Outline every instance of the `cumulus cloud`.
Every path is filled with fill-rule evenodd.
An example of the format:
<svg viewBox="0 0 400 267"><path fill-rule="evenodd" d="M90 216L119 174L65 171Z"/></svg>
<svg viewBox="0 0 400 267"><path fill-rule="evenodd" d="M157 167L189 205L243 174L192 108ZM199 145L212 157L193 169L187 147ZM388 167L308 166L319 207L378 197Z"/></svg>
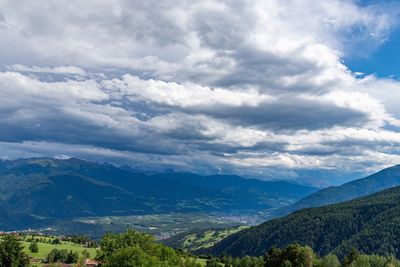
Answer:
<svg viewBox="0 0 400 267"><path fill-rule="evenodd" d="M358 75L347 68L342 60L345 55L358 52L361 45L365 54L382 44L396 25L395 9L380 5L360 6L357 1L271 0L180 1L81 1L73 0L63 3L62 9L54 2L45 0L26 3L19 0L1 0L0 12L0 147L4 148L3 158L38 155L46 156L79 156L156 168L162 166L198 172L233 172L250 175L268 176L294 170L338 168L350 172L353 168L373 170L396 163L400 156L396 148L400 142L400 110L396 102L400 83L393 79Z"/></svg>

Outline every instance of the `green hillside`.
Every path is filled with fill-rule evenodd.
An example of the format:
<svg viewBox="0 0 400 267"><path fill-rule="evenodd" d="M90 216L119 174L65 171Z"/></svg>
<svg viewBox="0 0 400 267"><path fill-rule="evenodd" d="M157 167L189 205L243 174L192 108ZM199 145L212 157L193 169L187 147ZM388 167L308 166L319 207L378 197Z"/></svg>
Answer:
<svg viewBox="0 0 400 267"><path fill-rule="evenodd" d="M285 217L268 221L258 226L252 227L230 236L211 248L202 252L217 254L227 253L235 256L254 255L261 255L273 246L284 247L292 243L311 246L317 252L322 255L333 252L341 257L353 247L358 248L361 252L371 254L393 255L400 256L400 187L395 187L372 195L346 202L317 208L304 209L293 213Z"/></svg>
<svg viewBox="0 0 400 267"><path fill-rule="evenodd" d="M396 165L385 169L364 178L352 181L339 186L334 186L323 189L311 194L292 204L284 207L279 208L270 213L268 218L280 217L288 214L294 211L304 208L315 207L342 202L371 194L386 189L400 185L400 165Z"/></svg>

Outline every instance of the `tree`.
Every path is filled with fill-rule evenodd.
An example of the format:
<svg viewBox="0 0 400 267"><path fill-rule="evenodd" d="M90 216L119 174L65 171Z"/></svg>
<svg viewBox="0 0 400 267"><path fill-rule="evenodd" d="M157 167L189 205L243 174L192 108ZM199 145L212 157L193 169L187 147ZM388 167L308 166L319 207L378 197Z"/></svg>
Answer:
<svg viewBox="0 0 400 267"><path fill-rule="evenodd" d="M199 262L198 263L196 259L192 258L184 258L182 262L183 263L178 266L183 267L200 267L202 266Z"/></svg>
<svg viewBox="0 0 400 267"><path fill-rule="evenodd" d="M76 263L78 262L79 256L78 252L76 252L70 251L67 256L67 258L65 262L65 263L69 264Z"/></svg>
<svg viewBox="0 0 400 267"><path fill-rule="evenodd" d="M264 262L262 257L254 257L246 256L242 258L241 258L234 267L262 267L264 266Z"/></svg>
<svg viewBox="0 0 400 267"><path fill-rule="evenodd" d="M217 259L213 257L213 258L210 259L206 261L206 267L219 267L222 265L220 265L218 260Z"/></svg>
<svg viewBox="0 0 400 267"><path fill-rule="evenodd" d="M29 246L29 250L33 253L37 253L39 250L38 243L36 241L32 241Z"/></svg>
<svg viewBox="0 0 400 267"><path fill-rule="evenodd" d="M274 266L280 266L282 265L284 260L282 258L282 250L274 246L265 254L264 258L265 266L265 267Z"/></svg>
<svg viewBox="0 0 400 267"><path fill-rule="evenodd" d="M6 235L0 243L0 267L24 267L29 266L29 258L23 251L23 247L20 243L17 238L11 235Z"/></svg>
<svg viewBox="0 0 400 267"><path fill-rule="evenodd" d="M350 250L352 251L344 258L343 266L346 267L350 266L352 262L353 262L360 256L360 252L355 248L354 247Z"/></svg>
<svg viewBox="0 0 400 267"><path fill-rule="evenodd" d="M81 253L84 259L89 259L90 258L90 254L85 248Z"/></svg>
<svg viewBox="0 0 400 267"><path fill-rule="evenodd" d="M59 244L62 242L57 238L54 239L54 241L53 239L51 243L54 244Z"/></svg>
<svg viewBox="0 0 400 267"><path fill-rule="evenodd" d="M400 266L400 262L396 259L392 257L388 257L376 255L368 255L362 254L360 255L359 255L353 260L349 266L352 267L398 267Z"/></svg>
<svg viewBox="0 0 400 267"><path fill-rule="evenodd" d="M288 260L287 261L286 259L280 267L293 267L292 263Z"/></svg>
<svg viewBox="0 0 400 267"><path fill-rule="evenodd" d="M103 266L109 267L130 266L138 266L142 267L146 266L158 266L159 262L157 258L150 255L144 252L138 245L127 247L120 249L111 255L103 262Z"/></svg>
<svg viewBox="0 0 400 267"><path fill-rule="evenodd" d="M232 267L233 265L233 261L232 257L228 255L224 255L222 261L224 263L224 267Z"/></svg>
<svg viewBox="0 0 400 267"><path fill-rule="evenodd" d="M329 254L322 258L320 265L322 267L339 267L341 266L339 261L336 255L332 254Z"/></svg>
<svg viewBox="0 0 400 267"><path fill-rule="evenodd" d="M76 263L76 262L78 259L78 254L71 251L69 252L65 249L60 250L56 249L54 249L50 251L47 257L47 261L50 263L60 262L67 263Z"/></svg>
<svg viewBox="0 0 400 267"><path fill-rule="evenodd" d="M311 247L305 246L301 246L298 244L289 244L286 248L282 250L273 246L265 255L264 258L265 263L265 267L275 266L278 267L284 266L305 267L313 267L317 260L318 259Z"/></svg>
<svg viewBox="0 0 400 267"><path fill-rule="evenodd" d="M122 234L108 234L104 236L100 243L100 249L97 254L96 259L101 262L104 267L134 266L141 267L152 267L161 266L165 267L180 266L180 267L193 266L191 262L185 262L183 257L173 249L162 244L155 242L155 238L145 233L141 233L131 230L129 230Z"/></svg>

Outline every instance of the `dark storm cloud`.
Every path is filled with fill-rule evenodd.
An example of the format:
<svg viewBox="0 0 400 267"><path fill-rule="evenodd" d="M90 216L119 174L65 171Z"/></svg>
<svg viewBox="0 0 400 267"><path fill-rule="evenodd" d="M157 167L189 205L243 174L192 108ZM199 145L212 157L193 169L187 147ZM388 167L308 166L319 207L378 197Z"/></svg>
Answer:
<svg viewBox="0 0 400 267"><path fill-rule="evenodd" d="M246 126L253 126L262 129L279 130L285 130L290 131L304 129L313 130L323 128L329 128L333 126L349 126L362 127L369 119L369 115L360 111L336 106L332 103L326 103L289 96L270 103L266 103L256 107L250 107L248 106L236 108L230 107L224 107L197 111L210 116L229 121L235 124Z"/></svg>

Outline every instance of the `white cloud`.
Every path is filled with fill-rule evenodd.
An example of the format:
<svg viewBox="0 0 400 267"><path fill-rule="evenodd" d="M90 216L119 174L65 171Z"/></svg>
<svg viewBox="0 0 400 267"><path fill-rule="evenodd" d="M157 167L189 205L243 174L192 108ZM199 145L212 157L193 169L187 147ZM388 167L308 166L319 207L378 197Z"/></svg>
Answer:
<svg viewBox="0 0 400 267"><path fill-rule="evenodd" d="M98 87L97 83L93 80L78 81L70 80L63 82L43 82L37 79L29 77L17 72L0 72L0 82L1 86L0 93L0 101L2 102L2 106L7 105L7 102L17 101L17 107L22 105L21 100L30 99L33 101L41 101L45 102L49 99L67 100L70 99L82 99L96 101L108 100L108 96Z"/></svg>
<svg viewBox="0 0 400 267"><path fill-rule="evenodd" d="M107 89L112 89L121 90L124 96L145 101L149 101L170 106L186 108L211 108L215 106L235 107L246 106L256 106L263 102L273 100L272 96L260 94L255 90L231 90L219 88L212 88L191 83L187 83L181 84L173 82L166 82L159 80L143 80L138 77L129 75L124 75L121 80L117 79L110 81L104 81L103 84Z"/></svg>
<svg viewBox="0 0 400 267"><path fill-rule="evenodd" d="M279 0L223 1L132 1L120 0L82 1L72 0L61 4L49 1L0 0L0 125L0 146L8 149L10 157L17 155L64 155L66 150L72 155L131 161L135 158L144 164L175 166L193 171L218 170L232 170L242 173L254 167L261 174L275 168L312 169L336 167L349 170L353 167L377 168L395 163L400 153L394 148L399 145L400 110L397 103L400 83L393 79L382 79L371 76L364 77L350 71L342 61L344 55L358 52L360 46L366 54L383 42L395 23L394 10L381 5L362 7L355 1Z"/></svg>
<svg viewBox="0 0 400 267"><path fill-rule="evenodd" d="M13 64L15 65L7 66L8 70L19 72L28 72L39 73L60 74L67 74L86 75L86 72L82 69L77 67L71 66L66 66L46 67L31 66L33 67L17 64Z"/></svg>

